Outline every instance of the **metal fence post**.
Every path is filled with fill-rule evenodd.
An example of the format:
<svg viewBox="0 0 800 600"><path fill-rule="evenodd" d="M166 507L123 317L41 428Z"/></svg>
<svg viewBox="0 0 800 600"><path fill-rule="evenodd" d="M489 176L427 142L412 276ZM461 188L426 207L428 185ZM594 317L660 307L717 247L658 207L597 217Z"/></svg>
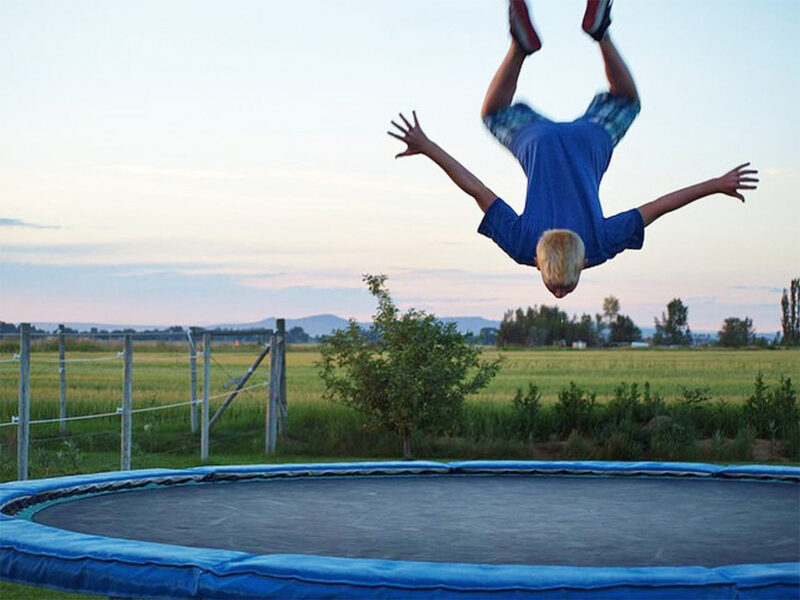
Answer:
<svg viewBox="0 0 800 600"><path fill-rule="evenodd" d="M60 424L59 428L61 433L65 433L67 429L66 424L66 373L65 350L65 326L61 323L58 327L59 360L60 394L60 410L59 412Z"/></svg>
<svg viewBox="0 0 800 600"><path fill-rule="evenodd" d="M197 371L196 348L196 340L194 336L196 331L193 326L188 331L190 359L190 398L191 402L190 406L191 416L191 432L196 434L198 427L197 384Z"/></svg>
<svg viewBox="0 0 800 600"><path fill-rule="evenodd" d="M267 456L275 454L277 436L278 408L278 395L280 388L280 383L278 369L279 360L277 354L277 334L272 334L270 342L270 367L269 396L266 413L266 439L265 448Z"/></svg>
<svg viewBox="0 0 800 600"><path fill-rule="evenodd" d="M125 334L124 341L124 365L123 388L123 398L121 428L121 470L131 470L132 430L132 397L133 375L133 343L131 334Z"/></svg>
<svg viewBox="0 0 800 600"><path fill-rule="evenodd" d="M279 376L278 403L279 416L278 427L278 432L282 434L286 431L288 416L288 408L286 392L286 344L285 319L277 319L276 324L278 339L278 349L277 347L278 360L277 364Z"/></svg>
<svg viewBox="0 0 800 600"><path fill-rule="evenodd" d="M18 427L17 451L18 463L18 480L28 480L28 460L30 425L30 323L20 323L20 355L19 402L17 427Z"/></svg>
<svg viewBox="0 0 800 600"><path fill-rule="evenodd" d="M203 333L203 339L204 362L203 367L203 394L202 409L201 432L201 460L205 462L209 457L209 408L210 386L210 349L211 337L209 333Z"/></svg>

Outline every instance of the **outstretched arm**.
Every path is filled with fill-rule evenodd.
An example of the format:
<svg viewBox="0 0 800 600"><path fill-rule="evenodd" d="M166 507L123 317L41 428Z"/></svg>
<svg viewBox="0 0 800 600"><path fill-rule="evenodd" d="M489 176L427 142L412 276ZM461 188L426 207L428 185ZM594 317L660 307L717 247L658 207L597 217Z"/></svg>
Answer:
<svg viewBox="0 0 800 600"><path fill-rule="evenodd" d="M408 149L396 155L396 158L418 154L425 155L439 166L450 178L460 188L475 199L481 209L485 213L497 197L494 193L485 186L479 179L445 151L426 136L419 125L415 111L413 111L413 125L401 114L399 115L405 125L405 127L394 121L390 122L400 131L402 135L388 130L388 134L406 143Z"/></svg>
<svg viewBox="0 0 800 600"><path fill-rule="evenodd" d="M682 207L698 199L717 193L721 193L729 196L739 198L743 203L745 199L740 190L756 189L757 178L750 176L757 174L757 170L745 168L751 164L748 162L737 167L722 176L675 191L641 206L638 209L642 216L646 227L662 215Z"/></svg>

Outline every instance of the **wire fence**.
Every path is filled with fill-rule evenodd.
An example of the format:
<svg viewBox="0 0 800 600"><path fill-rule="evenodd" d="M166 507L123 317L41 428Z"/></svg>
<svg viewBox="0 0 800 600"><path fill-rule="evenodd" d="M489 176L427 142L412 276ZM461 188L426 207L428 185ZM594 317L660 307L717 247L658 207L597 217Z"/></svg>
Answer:
<svg viewBox="0 0 800 600"><path fill-rule="evenodd" d="M188 333L189 352L183 356L149 356L145 353L134 356L134 333L126 333L123 337L124 350L105 356L67 356L65 340L70 335L59 328L59 359L31 357L31 339L34 335L27 324L20 325L19 351L10 358L0 360L0 377L6 378L10 367L19 367L19 394L16 414L8 415L9 404L1 413L7 416L0 424L0 458L4 458L4 447L16 446L17 479L23 480L29 477L29 462L32 446L35 460L51 461L42 454L51 445L61 443L55 457L63 461L61 473L74 461L77 465L80 453L76 444L84 440L108 448L115 438L119 441L119 460L114 462L120 470L131 469L131 456L141 448L134 439L134 422L145 421L136 430L137 439L157 445L160 449L147 456L184 452L199 446L201 461L209 460L209 443L212 429L238 395L249 394L260 400L266 411L264 425L243 435L252 436L254 431L264 434L266 454L275 453L278 432L283 430L288 413L285 378L285 320L278 319L276 332L259 330L259 334L269 339L254 362L243 375L237 377L212 356L211 348L215 333L193 328ZM103 401L110 409L96 411L97 401L83 403L92 407L84 414L67 414L67 392L75 396L74 386L68 384L68 374L80 381L87 380L99 388L97 375L114 379L121 376L122 390L120 402L106 396ZM163 371L159 365L184 364L189 366L189 388L184 401L162 403L158 401L160 379L146 376L149 367ZM59 415L40 414L39 404L52 408L52 401L38 403L37 392L31 390L32 368L39 378L48 372L59 377ZM175 428L174 435L185 436L177 447L163 449L163 443L152 435L154 424L162 431L165 427ZM144 383L147 387L147 406L133 406L134 372L144 374ZM222 371L228 378L223 387L234 389L212 394L210 385L212 364L217 372ZM268 380L255 383L252 378L262 361L268 354L270 359ZM106 429L85 431L103 419L120 421ZM224 399L213 416L209 411L211 402ZM230 435L216 434L214 443L232 439ZM70 398L70 406L74 409L82 404L79 399ZM31 427L43 434L31 441ZM123 367L110 368L114 361L121 362ZM197 362L201 362L202 376L198 377ZM96 398L96 389L85 393ZM32 406L36 407L34 418L30 415ZM52 427L58 425L58 434Z"/></svg>

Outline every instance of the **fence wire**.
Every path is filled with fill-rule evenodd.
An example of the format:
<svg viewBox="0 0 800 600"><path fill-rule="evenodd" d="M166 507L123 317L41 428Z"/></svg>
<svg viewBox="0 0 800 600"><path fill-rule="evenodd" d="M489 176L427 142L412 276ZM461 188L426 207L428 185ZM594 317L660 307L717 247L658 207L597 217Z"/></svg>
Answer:
<svg viewBox="0 0 800 600"><path fill-rule="evenodd" d="M75 407L83 406L90 409L106 403L94 397L98 392L102 395L105 388L111 389L109 383L118 378L113 373L121 374L113 364L125 359L125 352L117 350L119 344L112 344L107 356L86 356L91 350L72 350L78 357L51 358L57 351L50 343L32 350L21 342L21 346L27 357L27 376L16 366L23 363L24 358L17 353L0 359L0 373L6 386L22 384L20 377L30 377L25 384L32 393L35 412L44 413L43 418L29 419L26 424L30 426L52 427L48 430L40 431L43 437L33 437L33 428L24 436L29 436L27 444L35 452L31 457L30 464L39 475L43 472L51 475L54 468L61 474L65 474L58 461L62 458L67 461L63 466L69 471L73 459L88 448L93 456L106 452L124 434L112 420L124 416L122 408L110 403L109 410L100 412L66 416L46 416L48 411L36 410L36 403L42 389L52 387L59 373L62 377L60 385L64 385L63 375L73 374L77 377L67 389L70 395L74 395L78 382L78 390L86 380L87 373L101 376L92 387L92 396L84 399L70 399L69 404ZM146 452L146 456L176 455L198 450L200 431L189 433L188 422L194 411L183 412L178 409L190 406L202 407L204 401L200 391L197 398L157 405L131 408L130 415L146 417L147 413L160 414L164 416L151 419L132 419L130 426L134 434L133 454L134 458L143 451L136 441L138 437L144 447L164 448L164 440L158 440L158 434L163 432L172 447L154 452ZM197 343L193 354L154 352L152 356L146 351L136 353L131 357L135 373L158 373L165 372L160 366L184 365L188 362L200 360L199 369L206 356L201 344ZM229 429L214 432L213 444L225 444L238 439L265 435L264 424L232 434ZM230 389L216 393L208 393L208 403L238 394L254 394L270 385L269 380L251 383L237 390ZM1 437L3 453L1 458L5 461L8 457L7 448L17 443L6 443L16 438L15 429L23 436L19 416L12 416L10 421L0 423L0 434L12 432L5 440ZM242 377L234 376L230 369L213 355L209 354L213 370L224 373L228 381L224 387L241 382ZM75 432L67 430L66 424L97 421L105 418L113 428L88 431L86 427L74 427ZM106 464L94 464L87 469L78 467L74 472L84 472L105 468ZM164 389L174 398L179 388L170 385ZM52 334L31 333L33 338L56 338ZM120 469L120 461L107 462L109 468ZM57 407L58 397L50 399L51 393L44 396ZM40 351L49 353L50 357L36 356ZM187 425L185 435L181 434L182 424ZM56 424L64 426L61 432L54 428ZM248 424L243 422L234 425L234 429ZM65 337L85 337L87 336L66 334ZM155 375L144 375L146 381ZM159 393L150 396L156 401ZM96 336L109 339L108 334ZM43 378L44 384L40 384L37 378ZM135 391L133 396L138 397L141 392ZM64 455L54 461L53 456ZM199 382L202 389L202 376Z"/></svg>

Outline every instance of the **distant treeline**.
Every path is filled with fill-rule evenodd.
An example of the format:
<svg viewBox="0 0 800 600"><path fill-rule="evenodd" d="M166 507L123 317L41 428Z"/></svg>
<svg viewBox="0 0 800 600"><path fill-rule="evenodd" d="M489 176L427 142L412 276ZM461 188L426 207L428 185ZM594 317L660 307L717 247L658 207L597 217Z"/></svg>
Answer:
<svg viewBox="0 0 800 600"><path fill-rule="evenodd" d="M577 342L592 347L603 345L626 345L642 339L641 331L628 316L620 314L620 303L615 297L609 296L604 300L603 313L592 316L585 313L579 317L575 316L571 317L556 306L537 306L506 311L497 336L497 346L570 346Z"/></svg>
<svg viewBox="0 0 800 600"><path fill-rule="evenodd" d="M188 341L189 329L179 326L172 326L160 329L137 330L130 328L107 330L93 327L85 331L81 331L68 327L64 327L64 333L72 339L83 337L98 341L120 340L126 333L134 335L136 341L179 342ZM273 329L267 328L257 332L250 330L239 333L227 329L223 330L218 328L204 330L200 327L200 331L208 331L215 334L214 338L215 342L233 342L265 344L273 333ZM290 344L308 343L319 340L309 335L300 327L294 327L286 331L286 341ZM12 341L14 335L19 335L19 327L11 323L0 321L0 332L7 340ZM51 336L58 336L59 330L48 331L31 326L31 334L38 337Z"/></svg>

